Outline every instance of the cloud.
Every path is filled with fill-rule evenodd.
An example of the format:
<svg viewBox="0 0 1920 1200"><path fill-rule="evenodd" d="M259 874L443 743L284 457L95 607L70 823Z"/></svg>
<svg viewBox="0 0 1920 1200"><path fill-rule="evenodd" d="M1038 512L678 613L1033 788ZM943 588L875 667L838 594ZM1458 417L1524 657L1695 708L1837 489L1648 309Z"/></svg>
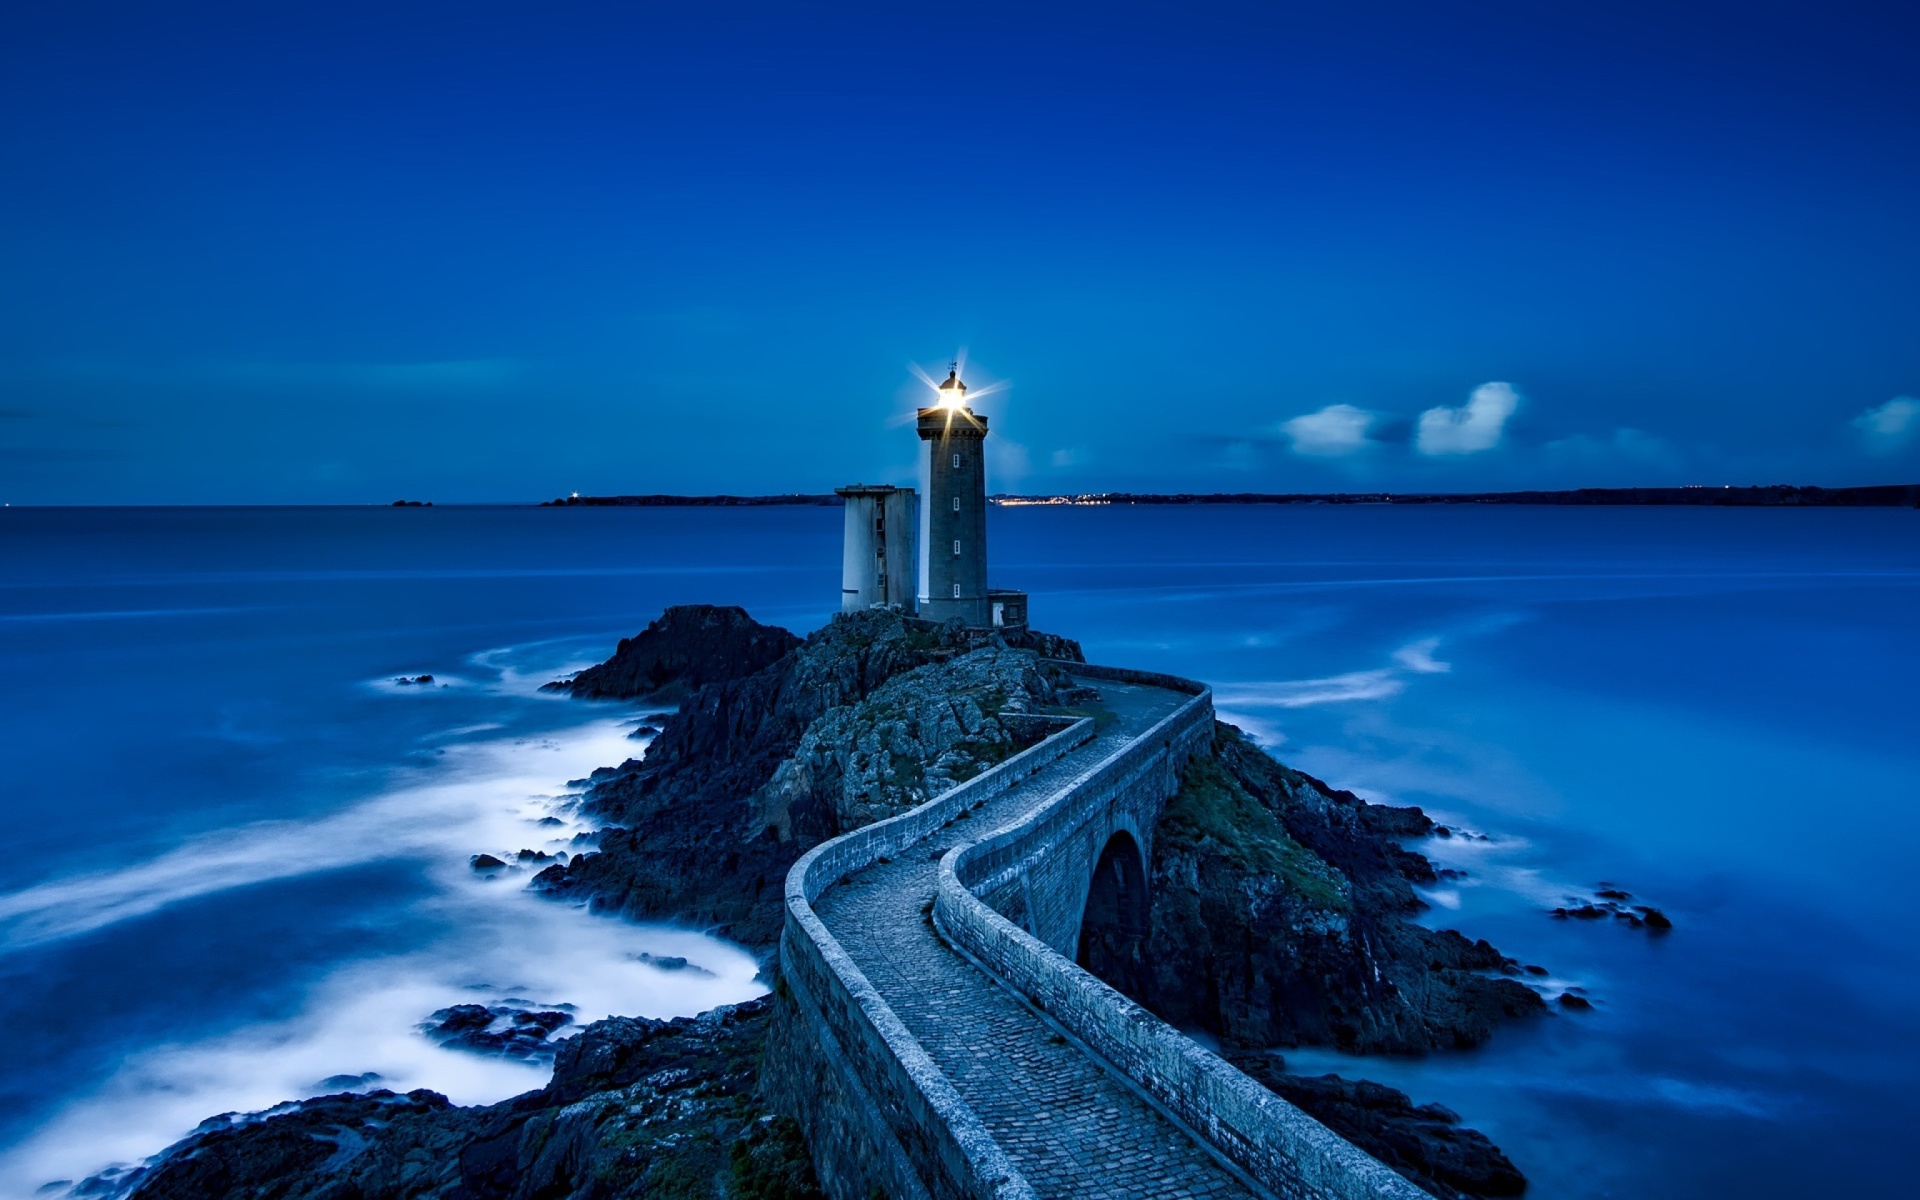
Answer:
<svg viewBox="0 0 1920 1200"><path fill-rule="evenodd" d="M1373 414L1349 404L1333 404L1314 412L1298 416L1280 424L1280 431L1291 440L1293 452L1300 455L1318 457L1339 457L1366 449L1371 444L1367 433L1374 419Z"/></svg>
<svg viewBox="0 0 1920 1200"><path fill-rule="evenodd" d="M1085 454L1078 448L1063 448L1052 451L1049 457L1049 461L1052 466L1058 468L1068 468L1081 465L1085 460Z"/></svg>
<svg viewBox="0 0 1920 1200"><path fill-rule="evenodd" d="M1441 406L1423 411L1417 422L1415 445L1420 453L1431 456L1473 454L1493 448L1501 441L1506 421L1518 407L1520 396L1509 383L1489 382L1476 388L1465 405L1457 408Z"/></svg>
<svg viewBox="0 0 1920 1200"><path fill-rule="evenodd" d="M1904 449L1920 432L1920 400L1902 395L1863 412L1852 420L1851 425L1859 431L1869 453L1892 454Z"/></svg>

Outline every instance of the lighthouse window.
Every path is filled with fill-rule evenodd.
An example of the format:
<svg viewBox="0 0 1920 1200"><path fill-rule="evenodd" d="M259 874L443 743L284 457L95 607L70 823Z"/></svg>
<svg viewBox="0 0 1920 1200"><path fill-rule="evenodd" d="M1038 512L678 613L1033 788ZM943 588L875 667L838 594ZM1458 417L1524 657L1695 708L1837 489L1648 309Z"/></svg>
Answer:
<svg viewBox="0 0 1920 1200"><path fill-rule="evenodd" d="M961 464L961 455L956 451L952 456L952 467L957 470Z"/></svg>
<svg viewBox="0 0 1920 1200"><path fill-rule="evenodd" d="M956 495L952 499L952 508L955 513L959 512L961 508L961 502L960 497Z"/></svg>
<svg viewBox="0 0 1920 1200"><path fill-rule="evenodd" d="M961 553L961 540L955 539L953 543L953 554L958 557Z"/></svg>
<svg viewBox="0 0 1920 1200"><path fill-rule="evenodd" d="M956 582L953 586L953 598L958 600L961 596L961 585Z"/></svg>

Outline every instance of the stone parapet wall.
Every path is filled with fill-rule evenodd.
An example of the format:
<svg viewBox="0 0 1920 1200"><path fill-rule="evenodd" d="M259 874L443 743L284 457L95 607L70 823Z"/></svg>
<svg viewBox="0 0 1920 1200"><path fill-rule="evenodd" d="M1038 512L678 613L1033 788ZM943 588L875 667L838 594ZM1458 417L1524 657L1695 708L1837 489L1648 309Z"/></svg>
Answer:
<svg viewBox="0 0 1920 1200"><path fill-rule="evenodd" d="M1102 813L1136 806L1150 789L1164 805L1188 757L1206 746L1212 727L1211 693L1201 684L1152 673L1065 663L1077 675L1166 688L1194 696L1192 700L1078 778L1025 818L972 845L951 849L941 862L934 915L940 934L1019 992L1264 1188L1288 1200L1425 1200L1425 1193L1084 970L1060 952L1069 908L1075 933L1084 896L1050 895L1027 877L1062 853L1098 854L1094 840L1075 833L1099 825ZM975 890L995 896L1002 906L1017 887L1020 912L1034 933L1021 928L981 899Z"/></svg>
<svg viewBox="0 0 1920 1200"><path fill-rule="evenodd" d="M842 1101L823 1115L821 1098L800 1094L784 1097L808 1127L827 1115L841 1125L836 1169L823 1171L822 1183L837 1200L864 1200L875 1185L894 1197L930 1196L935 1200L1033 1200L1033 1192L955 1089L813 911L812 905L824 891L848 875L907 849L1090 740L1094 731L1091 719L1055 718L1056 732L1001 764L910 811L823 843L798 860L787 876L781 952L783 979L818 1054L814 1059L848 1075ZM804 1079L796 1075L794 1093L807 1091Z"/></svg>

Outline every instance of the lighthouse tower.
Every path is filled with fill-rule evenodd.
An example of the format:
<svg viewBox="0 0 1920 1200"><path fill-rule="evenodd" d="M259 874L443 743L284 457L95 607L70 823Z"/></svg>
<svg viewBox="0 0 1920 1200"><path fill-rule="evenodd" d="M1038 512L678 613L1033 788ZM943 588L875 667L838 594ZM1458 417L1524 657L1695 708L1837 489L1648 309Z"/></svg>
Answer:
<svg viewBox="0 0 1920 1200"><path fill-rule="evenodd" d="M917 410L917 430L923 446L920 462L919 560L920 616L937 622L959 617L969 626L980 627L994 623L987 583L986 498L983 450L988 430L987 419L972 412L965 402L967 387L958 376L956 363L945 381L938 386L936 405Z"/></svg>

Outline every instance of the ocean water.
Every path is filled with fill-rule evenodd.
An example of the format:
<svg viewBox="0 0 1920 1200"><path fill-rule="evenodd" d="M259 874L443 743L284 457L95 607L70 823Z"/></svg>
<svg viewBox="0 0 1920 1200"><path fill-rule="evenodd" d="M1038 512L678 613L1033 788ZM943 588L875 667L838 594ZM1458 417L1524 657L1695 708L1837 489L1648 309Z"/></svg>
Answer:
<svg viewBox="0 0 1920 1200"><path fill-rule="evenodd" d="M1905 511L1253 507L1000 509L991 516L996 585L1029 589L1037 624L1082 639L1091 657L1209 679L1221 710L1295 765L1371 798L1417 804L1474 835L1421 846L1466 875L1428 893L1430 921L1490 939L1595 1006L1507 1028L1487 1048L1400 1061L1283 1050L1295 1068L1366 1075L1448 1105L1495 1138L1548 1198L1902 1194L1912 1188L1920 1016L1920 908L1910 899L1920 796L1914 689L1920 651L1920 513ZM730 602L801 632L826 620L838 595L838 511L434 509L0 510L0 797L10 849L0 891L0 1195L142 1159L216 1111L261 1108L361 1072L479 1103L538 1086L543 1070L439 1049L416 1028L435 1007L516 996L598 1015L687 1013L761 992L750 956L697 930L600 919L468 871L470 853L578 849L567 781L633 754L637 710L542 695L538 683L604 655L669 603ZM1674 918L1667 936L1546 915L1605 880ZM685 956L703 972L658 970L640 954Z"/></svg>

